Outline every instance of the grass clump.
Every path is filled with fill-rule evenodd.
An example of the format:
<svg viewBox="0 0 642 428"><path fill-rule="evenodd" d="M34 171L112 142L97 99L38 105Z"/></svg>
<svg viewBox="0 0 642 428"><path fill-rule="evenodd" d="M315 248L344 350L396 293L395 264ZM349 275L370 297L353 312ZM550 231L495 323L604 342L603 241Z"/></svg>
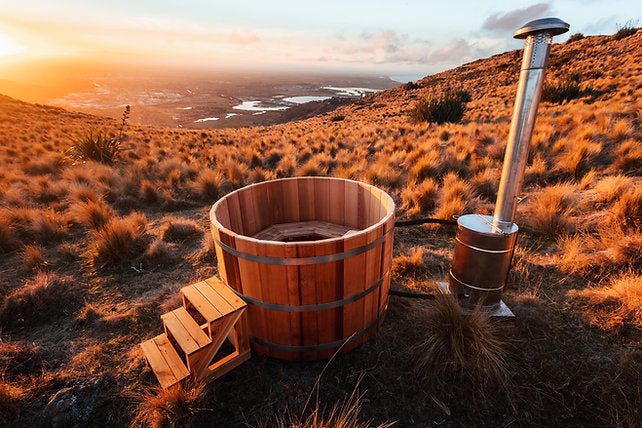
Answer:
<svg viewBox="0 0 642 428"><path fill-rule="evenodd" d="M575 34L571 35L567 41L567 43L571 43L584 39L585 36L581 33L573 33Z"/></svg>
<svg viewBox="0 0 642 428"><path fill-rule="evenodd" d="M392 260L391 274L395 277L406 276L416 276L417 273L425 269L423 265L424 248L419 246L410 249L409 252L403 252Z"/></svg>
<svg viewBox="0 0 642 428"><path fill-rule="evenodd" d="M35 245L26 245L23 249L22 256L23 261L26 267L31 270L44 267L46 265L46 261L44 256L42 247Z"/></svg>
<svg viewBox="0 0 642 428"><path fill-rule="evenodd" d="M430 178L428 178L417 184L411 183L403 189L402 194L403 206L407 211L409 216L410 216L420 213L427 213L432 211L435 207L439 198L439 186L437 182Z"/></svg>
<svg viewBox="0 0 642 428"><path fill-rule="evenodd" d="M222 188L224 181L222 174L217 171L210 169L203 169L196 178L192 185L194 192L201 200L209 202L217 200L222 195Z"/></svg>
<svg viewBox="0 0 642 428"><path fill-rule="evenodd" d="M318 405L313 409L305 414L296 414L287 410L268 425L258 424L262 427L271 426L279 428L328 428L332 427L343 428L368 428L372 427L381 428L386 428L394 425L394 423L387 423L374 425L369 421L360 421L361 404L364 399L364 393L358 393L356 387L349 397L340 403L336 403L329 412L325 412L323 408Z"/></svg>
<svg viewBox="0 0 642 428"><path fill-rule="evenodd" d="M431 97L418 101L414 106L411 112L411 116L418 122L425 122L441 124L446 122L457 123L461 121L466 109L466 102L470 99L470 95L464 91L457 91L455 92L449 92L439 97Z"/></svg>
<svg viewBox="0 0 642 428"><path fill-rule="evenodd" d="M558 184L546 187L536 193L528 199L527 205L523 211L523 222L531 231L545 235L554 235L560 233L568 233L574 231L574 224L570 218L574 203L577 198L577 186L570 183L560 183Z"/></svg>
<svg viewBox="0 0 642 428"><path fill-rule="evenodd" d="M151 243L145 252L143 256L143 260L148 264L153 267L163 266L168 264L172 262L174 258L174 252L170 246L164 240L157 239Z"/></svg>
<svg viewBox="0 0 642 428"><path fill-rule="evenodd" d="M640 330L642 326L642 275L625 274L611 280L608 285L600 287L594 287L581 290L569 290L569 296L579 301L585 308L584 314L591 324L608 331L621 332L627 325Z"/></svg>
<svg viewBox="0 0 642 428"><path fill-rule="evenodd" d="M497 336L498 328L483 312L475 311L469 315L462 315L460 307L453 296L445 294L438 294L432 306L424 309L425 337L412 350L413 354L419 356L416 363L418 371L422 376L441 382L467 377L480 386L498 382L505 382L508 374L507 370L505 343Z"/></svg>
<svg viewBox="0 0 642 428"><path fill-rule="evenodd" d="M580 90L579 83L573 79L569 78L564 79L553 83L546 83L542 90L541 97L542 101L560 104L564 101L566 101L577 98L580 94Z"/></svg>
<svg viewBox="0 0 642 428"><path fill-rule="evenodd" d="M55 273L46 273L40 272L32 279L27 281L24 286L19 288L7 296L2 303L0 314L0 324L7 328L11 328L35 324L41 321L48 321L52 318L73 309L80 301L81 291L79 286L73 278Z"/></svg>
<svg viewBox="0 0 642 428"><path fill-rule="evenodd" d="M178 384L168 389L163 389L159 387L154 388L143 394L138 399L139 403L135 411L132 426L145 426L154 427L177 426L190 426L190 417L194 416L202 407L202 395L204 387L202 384L192 384L186 385Z"/></svg>
<svg viewBox="0 0 642 428"><path fill-rule="evenodd" d="M636 33L637 31L636 23L630 20L625 23L626 24L621 25L617 24L618 31L612 36L614 40L619 40L630 36Z"/></svg>
<svg viewBox="0 0 642 428"><path fill-rule="evenodd" d="M136 257L140 255L146 248L147 241L146 236L146 218L143 214L137 213L133 213L125 218L113 218L94 234L93 250L91 254L91 258L94 265L103 267L109 264L118 264Z"/></svg>
<svg viewBox="0 0 642 428"><path fill-rule="evenodd" d="M10 383L2 377L0 377L0 402L3 404L0 407L0 422L5 426L15 426L20 414L27 402L27 393L18 383Z"/></svg>
<svg viewBox="0 0 642 428"><path fill-rule="evenodd" d="M168 242L182 242L193 237L199 237L203 233L200 227L195 222L188 220L184 220L176 218L166 218L166 222L161 230L161 240Z"/></svg>
<svg viewBox="0 0 642 428"><path fill-rule="evenodd" d="M130 105L125 107L119 132L116 137L111 137L105 130L93 130L75 137L72 142L69 152L70 156L74 159L82 162L90 160L106 164L113 164L122 150L122 133L129 117L130 111Z"/></svg>
<svg viewBox="0 0 642 428"><path fill-rule="evenodd" d="M7 253L15 249L19 246L19 241L10 223L9 219L0 216L0 254Z"/></svg>
<svg viewBox="0 0 642 428"><path fill-rule="evenodd" d="M85 202L77 201L69 209L71 215L75 222L89 227L96 230L101 228L105 224L114 216L114 212L107 204L100 200L96 201L89 200Z"/></svg>

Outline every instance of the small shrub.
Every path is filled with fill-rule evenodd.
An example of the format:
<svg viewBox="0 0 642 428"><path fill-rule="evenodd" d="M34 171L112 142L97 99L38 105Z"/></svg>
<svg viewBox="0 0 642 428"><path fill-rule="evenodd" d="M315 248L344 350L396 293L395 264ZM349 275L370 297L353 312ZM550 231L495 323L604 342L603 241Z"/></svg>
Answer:
<svg viewBox="0 0 642 428"><path fill-rule="evenodd" d="M106 131L102 130L91 130L84 134L75 137L69 149L69 153L72 158L79 161L86 161L91 160L106 164L113 164L122 150L122 133L129 117L130 109L129 104L124 111L120 128L117 137L110 137Z"/></svg>
<svg viewBox="0 0 642 428"><path fill-rule="evenodd" d="M161 229L161 240L168 242L183 242L189 238L201 236L203 232L199 226L194 221L174 218L166 218L166 222Z"/></svg>
<svg viewBox="0 0 642 428"><path fill-rule="evenodd" d="M7 328L31 325L41 321L50 321L52 317L57 316L72 310L80 303L81 289L74 279L68 276L63 276L56 273L44 273L40 272L32 279L27 281L24 286L16 290L5 298L0 311L0 323Z"/></svg>
<svg viewBox="0 0 642 428"><path fill-rule="evenodd" d="M95 265L103 267L109 264L118 264L139 256L146 248L147 241L145 232L146 230L146 219L144 215L139 213L134 213L124 218L113 218L100 229L94 233L93 249L91 255L91 259Z"/></svg>
<svg viewBox="0 0 642 428"><path fill-rule="evenodd" d="M617 24L618 31L612 36L614 40L619 40L632 35L636 33L638 29L637 29L636 25L633 21L629 21L622 25Z"/></svg>
<svg viewBox="0 0 642 428"><path fill-rule="evenodd" d="M580 88L577 82L569 78L553 83L546 83L542 90L541 97L542 101L560 104L560 103L576 98L580 95Z"/></svg>
<svg viewBox="0 0 642 428"><path fill-rule="evenodd" d="M584 37L585 36L581 33L576 33L572 35L571 35L567 41L567 43L572 43L583 39Z"/></svg>
<svg viewBox="0 0 642 428"><path fill-rule="evenodd" d="M334 115L329 119L333 122L343 121L345 118L345 116L340 114L335 114L337 115Z"/></svg>
<svg viewBox="0 0 642 428"><path fill-rule="evenodd" d="M448 93L439 97L429 97L423 100L418 101L414 106L411 112L411 116L418 122L425 121L425 122L441 124L447 122L456 123L462 120L466 107L462 96L455 93Z"/></svg>
<svg viewBox="0 0 642 428"><path fill-rule="evenodd" d="M420 85L415 82L411 82L411 81L404 84L402 85L402 89L406 91L408 91L420 88Z"/></svg>
<svg viewBox="0 0 642 428"><path fill-rule="evenodd" d="M449 92L445 95L448 97L452 97L459 100L464 103L469 103L472 99L472 98L469 92L465 90L456 90Z"/></svg>
<svg viewBox="0 0 642 428"><path fill-rule="evenodd" d="M112 164L116 161L118 154L121 150L121 142L115 138L109 136L105 131L99 130L91 130L85 134L75 137L69 150L69 154L73 159L81 161L91 160L107 164Z"/></svg>

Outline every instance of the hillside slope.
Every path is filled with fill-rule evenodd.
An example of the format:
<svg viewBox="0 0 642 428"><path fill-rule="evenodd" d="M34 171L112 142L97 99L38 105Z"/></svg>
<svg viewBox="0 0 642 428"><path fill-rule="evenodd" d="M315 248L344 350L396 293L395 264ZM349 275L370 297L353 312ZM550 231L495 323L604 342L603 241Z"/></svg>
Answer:
<svg viewBox="0 0 642 428"><path fill-rule="evenodd" d="M267 127L212 130L163 129L129 125L119 161L113 165L74 161L68 156L71 139L97 128L117 133L118 121L0 97L0 401L0 421L10 425L86 424L119 426L169 418L180 424L234 426L273 423L285 406L300 412L326 362L289 363L256 357L207 388L195 399L149 392L155 381L136 345L160 332L159 314L178 306L177 293L181 286L217 273L207 217L210 205L225 193L252 182L295 175L329 175L366 181L387 190L396 202L398 218L431 216L445 218L472 212L491 213L496 196L522 53L515 50L421 79L416 85L402 85L306 120ZM584 425L633 426L641 421L642 267L642 134L640 127L642 104L642 31L628 37L597 36L553 46L547 82L580 79L578 96L560 104L542 102L535 128L517 222L522 230L505 299L518 318L494 333L505 349L506 378L481 380L468 367L445 379L415 367L422 353L416 346L434 326L430 314L438 310L429 302L392 297L387 322L371 342L331 362L320 380L319 405L330 407L362 383L362 420L399 421L400 426ZM428 293L448 272L454 239L452 227L415 227L396 230L392 289ZM451 90L466 90L471 96L462 123L437 125L414 121L410 116L416 101Z"/></svg>

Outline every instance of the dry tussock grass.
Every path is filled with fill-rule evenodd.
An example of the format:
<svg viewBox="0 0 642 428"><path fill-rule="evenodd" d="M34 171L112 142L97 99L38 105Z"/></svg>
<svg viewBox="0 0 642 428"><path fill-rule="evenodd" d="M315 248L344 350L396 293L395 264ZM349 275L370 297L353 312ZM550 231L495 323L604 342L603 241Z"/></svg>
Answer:
<svg viewBox="0 0 642 428"><path fill-rule="evenodd" d="M149 390L135 398L138 402L133 418L132 425L137 426L147 426L155 428L170 426L190 426L190 418L203 409L202 395L204 387L202 384L192 384L178 384L171 388L167 389L156 387Z"/></svg>
<svg viewBox="0 0 642 428"><path fill-rule="evenodd" d="M43 267L47 264L44 256L42 247L35 245L26 245L23 249L22 255L23 261L27 269L31 270Z"/></svg>
<svg viewBox="0 0 642 428"><path fill-rule="evenodd" d="M77 201L72 204L69 209L69 213L75 222L89 227L95 230L98 230L104 226L114 215L114 211L104 202L100 200L89 200L85 201Z"/></svg>
<svg viewBox="0 0 642 428"><path fill-rule="evenodd" d="M423 268L424 248L419 246L411 248L408 252L402 250L400 255L394 258L392 262L391 273L394 277L407 276L415 277Z"/></svg>
<svg viewBox="0 0 642 428"><path fill-rule="evenodd" d="M408 216L413 216L420 213L426 214L431 212L435 207L437 203L439 195L439 186L436 181L430 178L427 178L418 184L414 182L409 183L402 191L403 208L406 209Z"/></svg>
<svg viewBox="0 0 642 428"><path fill-rule="evenodd" d="M456 215L461 215L466 213L472 208L474 203L473 198L474 194L471 185L452 171L443 177L440 196L437 210L435 212L435 217L443 219L451 219Z"/></svg>
<svg viewBox="0 0 642 428"><path fill-rule="evenodd" d="M569 296L581 302L586 308L584 314L592 324L607 330L620 331L628 325L637 330L638 338L642 338L642 276L629 273L612 279L607 285L579 290L569 290Z"/></svg>
<svg viewBox="0 0 642 428"><path fill-rule="evenodd" d="M578 194L576 185L568 182L545 187L533 195L529 196L525 207L523 208L521 218L518 223L523 224L533 231L541 234L554 236L561 233L569 233L575 230L575 225L571 217Z"/></svg>
<svg viewBox="0 0 642 428"><path fill-rule="evenodd" d="M0 375L0 402L2 402L2 406L0 406L0 422L5 426L11 426L15 421L20 413L22 408L26 405L28 395L23 386L19 383L6 381L3 375Z"/></svg>
<svg viewBox="0 0 642 428"><path fill-rule="evenodd" d="M199 238L203 232L199 226L194 221L181 219L174 217L167 217L164 219L165 223L160 228L161 239L167 242L182 242L190 238Z"/></svg>
<svg viewBox="0 0 642 428"><path fill-rule="evenodd" d="M162 267L172 262L175 258L175 252L165 240L156 239L150 244L143 255L143 261L148 265L154 267Z"/></svg>
<svg viewBox="0 0 642 428"><path fill-rule="evenodd" d="M359 393L356 387L349 397L341 402L334 405L330 411L326 411L317 404L316 407L305 414L297 414L291 411L286 410L283 415L279 415L275 420L268 424L260 424L261 427L296 428L387 428L393 426L395 422L391 423L374 424L372 421L362 421L360 416L361 408L365 393Z"/></svg>
<svg viewBox="0 0 642 428"><path fill-rule="evenodd" d="M217 200L221 196L224 183L224 179L221 173L217 171L209 169L201 170L193 184L194 193L203 200L208 202Z"/></svg>
<svg viewBox="0 0 642 428"><path fill-rule="evenodd" d="M130 261L137 257L145 251L148 239L146 232L147 222L145 215L138 213L133 213L128 216L123 218L117 217L113 218L100 229L94 232L92 249L90 255L91 260L95 266L103 267L113 264L119 264L123 262Z"/></svg>
<svg viewBox="0 0 642 428"><path fill-rule="evenodd" d="M82 291L75 278L54 273L46 273L40 272L34 277L5 297L2 303L0 313L0 324L7 329L32 325L72 311L79 303Z"/></svg>
<svg viewBox="0 0 642 428"><path fill-rule="evenodd" d="M469 315L462 315L460 307L455 298L447 294L438 294L431 306L426 307L421 316L421 327L424 332L423 339L411 350L412 354L418 356L416 361L417 373L424 378L437 382L449 382L454 380L464 378L479 386L484 386L497 383L504 384L508 378L507 351L505 342L499 338L497 325L480 311L474 311Z"/></svg>

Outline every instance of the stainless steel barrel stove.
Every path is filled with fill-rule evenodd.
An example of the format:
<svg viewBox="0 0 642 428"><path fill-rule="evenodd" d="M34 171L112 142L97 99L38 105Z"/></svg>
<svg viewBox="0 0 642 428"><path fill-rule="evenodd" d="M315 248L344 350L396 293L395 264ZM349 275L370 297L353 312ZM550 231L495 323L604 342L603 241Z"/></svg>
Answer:
<svg viewBox="0 0 642 428"><path fill-rule="evenodd" d="M567 32L570 25L557 18L544 18L529 22L514 33L514 38L526 40L517 94L494 214L492 217L478 214L462 215L458 220L458 227L449 282L450 291L459 297L460 306L464 309L472 309L478 307L489 312L496 311L502 303L501 298L510 267L519 227L513 222L527 162L528 152L545 75L545 71L553 36Z"/></svg>

